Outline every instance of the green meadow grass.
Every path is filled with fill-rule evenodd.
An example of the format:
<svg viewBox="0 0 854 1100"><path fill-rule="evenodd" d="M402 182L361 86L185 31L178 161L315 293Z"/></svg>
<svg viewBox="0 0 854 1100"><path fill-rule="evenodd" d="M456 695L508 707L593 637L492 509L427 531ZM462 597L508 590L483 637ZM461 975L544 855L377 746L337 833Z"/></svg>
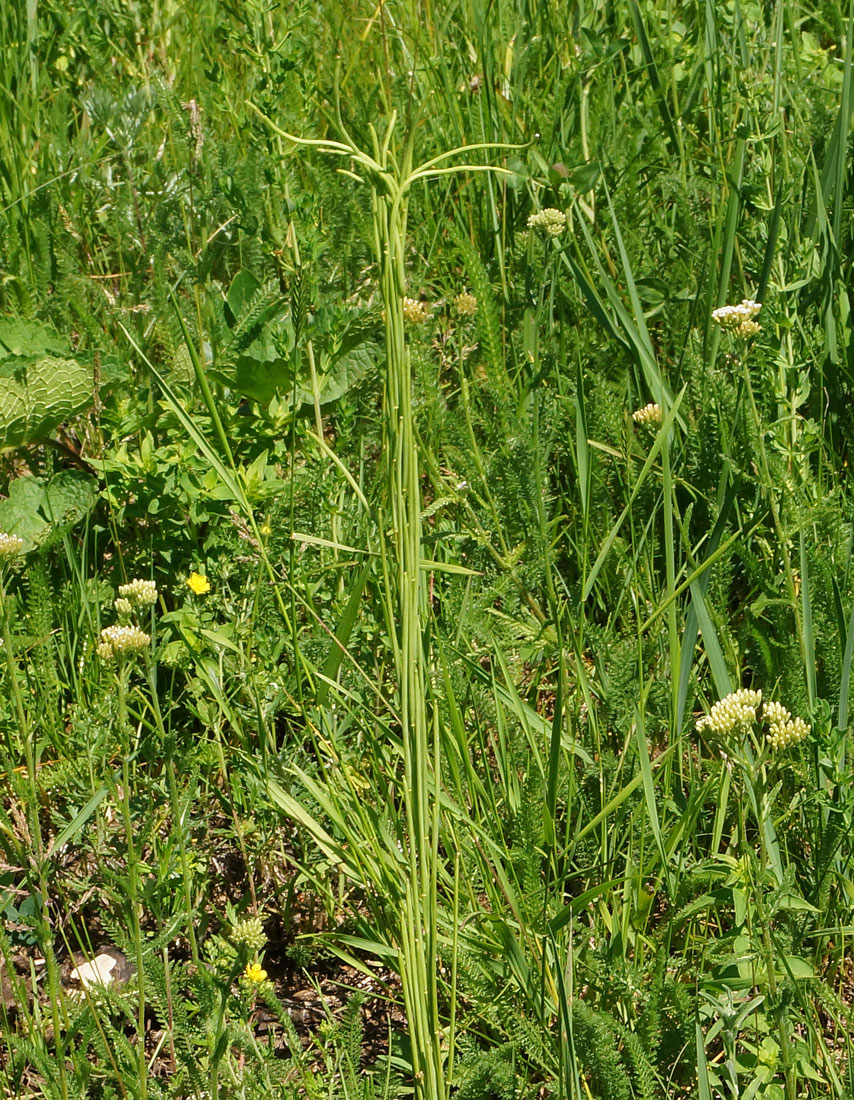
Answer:
<svg viewBox="0 0 854 1100"><path fill-rule="evenodd" d="M11 1097L340 1098L651 1100L851 1098L854 789L848 742L854 611L849 465L854 437L850 156L854 9L834 3L532 3L526 0L330 4L153 0L93 5L37 1L0 6L0 1095ZM117 981L81 985L72 972L110 951L122 960ZM716 323L713 311L746 300L759 302L756 331Z"/></svg>

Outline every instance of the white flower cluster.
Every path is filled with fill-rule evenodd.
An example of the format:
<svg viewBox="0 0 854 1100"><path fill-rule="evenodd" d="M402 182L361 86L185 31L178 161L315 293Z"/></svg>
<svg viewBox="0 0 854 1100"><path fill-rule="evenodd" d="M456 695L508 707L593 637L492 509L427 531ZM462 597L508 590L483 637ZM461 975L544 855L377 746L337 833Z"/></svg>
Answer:
<svg viewBox="0 0 854 1100"><path fill-rule="evenodd" d="M15 535L0 532L0 562L13 559L19 555L23 549L24 543L22 539Z"/></svg>
<svg viewBox="0 0 854 1100"><path fill-rule="evenodd" d="M473 295L466 291L461 291L454 299L454 306L458 315L465 316L471 316L476 313L478 306L477 298Z"/></svg>
<svg viewBox="0 0 854 1100"><path fill-rule="evenodd" d="M739 689L713 705L710 714L700 719L696 726L698 732L709 731L724 737L734 731L745 732L756 721L758 708L762 701L761 691Z"/></svg>
<svg viewBox="0 0 854 1100"><path fill-rule="evenodd" d="M157 589L154 581L137 578L126 584L120 585L118 589L119 597L129 602L132 607L141 607L155 605L157 598Z"/></svg>
<svg viewBox="0 0 854 1100"><path fill-rule="evenodd" d="M810 732L810 726L799 717L793 719L788 709L776 702L772 702L765 705L763 709L763 721L768 727L766 737L769 747L775 750L782 750L806 738Z"/></svg>
<svg viewBox="0 0 854 1100"><path fill-rule="evenodd" d="M754 336L759 332L761 327L754 319L761 309L761 304L751 299L743 299L740 304L720 307L712 312L712 319L721 327L744 339Z"/></svg>
<svg viewBox="0 0 854 1100"><path fill-rule="evenodd" d="M117 659L121 660L133 656L146 648L150 642L150 636L134 625L114 625L101 629L100 640L96 648L96 652L101 659L108 662Z"/></svg>
<svg viewBox="0 0 854 1100"><path fill-rule="evenodd" d="M427 321L430 317L430 307L428 303L418 299L403 297L403 312L405 320L410 324L420 324Z"/></svg>
<svg viewBox="0 0 854 1100"><path fill-rule="evenodd" d="M540 229L550 238L558 237L564 231L566 224L566 216L564 212L554 208L546 208L529 216L527 220L528 228Z"/></svg>
<svg viewBox="0 0 854 1100"><path fill-rule="evenodd" d="M810 727L802 718L793 718L788 709L778 702L770 701L763 704L761 691L741 689L726 697L712 707L711 713L698 721L696 727L699 732L708 731L723 737L735 731L746 734L750 726L759 721L766 729L766 741L771 750L782 750L805 739L810 734Z"/></svg>
<svg viewBox="0 0 854 1100"><path fill-rule="evenodd" d="M643 408L639 409L632 413L632 418L635 423L646 425L661 423L663 414L661 407L657 404L650 403Z"/></svg>

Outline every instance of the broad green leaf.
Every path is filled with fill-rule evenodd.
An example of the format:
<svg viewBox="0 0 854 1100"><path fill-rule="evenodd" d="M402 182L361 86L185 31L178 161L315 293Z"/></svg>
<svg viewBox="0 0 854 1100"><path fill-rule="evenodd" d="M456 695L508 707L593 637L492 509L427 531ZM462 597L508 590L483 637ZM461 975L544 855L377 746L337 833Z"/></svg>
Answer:
<svg viewBox="0 0 854 1100"><path fill-rule="evenodd" d="M44 355L39 359L8 358L0 361L0 448L11 448L35 442L48 436L64 421L84 411L91 403L93 396L93 378L90 370L75 360Z"/></svg>

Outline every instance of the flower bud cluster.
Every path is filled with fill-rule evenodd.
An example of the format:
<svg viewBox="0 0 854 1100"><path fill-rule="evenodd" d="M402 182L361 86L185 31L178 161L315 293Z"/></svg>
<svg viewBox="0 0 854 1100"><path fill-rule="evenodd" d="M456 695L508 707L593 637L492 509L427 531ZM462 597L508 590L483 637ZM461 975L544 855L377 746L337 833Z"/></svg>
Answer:
<svg viewBox="0 0 854 1100"><path fill-rule="evenodd" d="M23 549L24 541L16 535L0 532L0 563L17 557Z"/></svg>
<svg viewBox="0 0 854 1100"><path fill-rule="evenodd" d="M477 298L467 291L461 291L454 299L454 306L458 315L465 316L473 316L477 311L478 305Z"/></svg>
<svg viewBox="0 0 854 1100"><path fill-rule="evenodd" d="M770 748L774 750L781 750L799 742L808 736L811 728L799 717L793 719L788 709L776 702L765 704L763 711L763 721L767 726L766 740Z"/></svg>
<svg viewBox="0 0 854 1100"><path fill-rule="evenodd" d="M743 299L740 304L720 307L712 312L712 319L721 327L744 339L754 336L759 332L761 327L754 319L761 309L761 304L751 299Z"/></svg>
<svg viewBox="0 0 854 1100"><path fill-rule="evenodd" d="M237 921L230 929L229 938L236 947L244 947L254 954L266 947L267 939L264 933L262 918L256 916Z"/></svg>
<svg viewBox="0 0 854 1100"><path fill-rule="evenodd" d="M709 732L722 737L735 732L745 734L757 721L765 728L765 737L770 750L781 750L796 744L806 738L810 732L810 727L801 717L793 718L789 710L777 701L770 701L763 704L761 691L739 689L714 705L709 715L702 718L695 724L698 732Z"/></svg>
<svg viewBox="0 0 854 1100"><path fill-rule="evenodd" d="M150 644L150 636L135 625L113 625L102 629L96 651L99 657L106 662L114 660L123 660L133 656L145 649Z"/></svg>
<svg viewBox="0 0 854 1100"><path fill-rule="evenodd" d="M636 423L644 425L648 425L662 422L663 413L660 405L651 403L643 408L639 409L632 413L632 420Z"/></svg>
<svg viewBox="0 0 854 1100"><path fill-rule="evenodd" d="M564 212L554 208L546 208L538 212L530 215L527 220L527 227L542 230L547 237L556 238L562 234L566 225L566 216Z"/></svg>
<svg viewBox="0 0 854 1100"><path fill-rule="evenodd" d="M421 324L430 319L430 304L419 299L403 297L403 312L405 320L410 324Z"/></svg>
<svg viewBox="0 0 854 1100"><path fill-rule="evenodd" d="M710 714L700 719L696 727L699 732L709 731L720 736L724 736L736 731L745 733L756 720L758 708L762 701L762 692L745 689L739 689L713 705Z"/></svg>
<svg viewBox="0 0 854 1100"><path fill-rule="evenodd" d="M155 605L157 598L157 590L155 581L137 578L126 584L120 585L118 589L119 597L129 601L132 607L142 607Z"/></svg>

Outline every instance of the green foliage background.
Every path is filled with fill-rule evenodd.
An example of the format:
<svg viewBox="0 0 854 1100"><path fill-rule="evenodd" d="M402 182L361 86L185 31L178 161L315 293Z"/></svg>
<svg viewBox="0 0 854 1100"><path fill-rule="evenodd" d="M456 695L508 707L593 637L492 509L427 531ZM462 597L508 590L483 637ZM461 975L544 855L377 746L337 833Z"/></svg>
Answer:
<svg viewBox="0 0 854 1100"><path fill-rule="evenodd" d="M151 0L93 5L34 1L0 8L0 529L24 538L24 556L2 574L0 946L6 976L0 1023L0 1081L7 1096L391 1095L420 1089L400 1000L401 957L394 929L405 872L404 753L390 619L383 383L387 366L370 191L348 174L355 165L285 136L414 150L417 163L470 144L452 163L480 166L413 186L406 244L407 294L429 305L429 320L407 328L423 505L423 648L434 745L437 969L446 1091L462 1097L850 1097L850 929L854 915L849 705L854 623L849 465L852 442L851 207L852 17L841 3L570 3L488 0L288 3ZM739 686L759 689L811 723L811 737L779 758L741 763L741 745L709 744L695 733L696 716ZM159 603L138 622L151 636L150 655L120 682L94 655L119 585L136 576L157 581ZM139 964L128 986L75 1002L66 988L70 956L110 943ZM251 989L230 932L252 913L264 920L267 984ZM761 301L761 331L748 348L713 324L712 310L745 297ZM546 207L566 214L564 233L547 239L527 219ZM297 1026L295 991L321 990L311 1022ZM665 419L645 428L630 415L653 402ZM195 595L185 583L193 571L209 578L210 593ZM478 299L474 315L457 308L462 291Z"/></svg>

